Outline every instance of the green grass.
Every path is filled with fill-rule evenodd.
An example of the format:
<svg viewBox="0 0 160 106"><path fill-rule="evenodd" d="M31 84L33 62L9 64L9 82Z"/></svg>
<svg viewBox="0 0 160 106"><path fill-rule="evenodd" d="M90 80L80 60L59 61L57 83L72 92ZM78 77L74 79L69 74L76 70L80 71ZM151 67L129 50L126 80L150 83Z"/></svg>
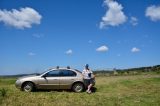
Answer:
<svg viewBox="0 0 160 106"><path fill-rule="evenodd" d="M122 76L100 77L96 77L96 87L97 89L95 93L89 94L85 92L80 93L76 93L68 91L41 91L33 92L29 93L23 92L15 88L14 84L16 79L14 78L0 78L0 89L5 89L6 93L4 97L0 96L0 105L3 106L160 106L160 75L158 74L148 74L146 75Z"/></svg>

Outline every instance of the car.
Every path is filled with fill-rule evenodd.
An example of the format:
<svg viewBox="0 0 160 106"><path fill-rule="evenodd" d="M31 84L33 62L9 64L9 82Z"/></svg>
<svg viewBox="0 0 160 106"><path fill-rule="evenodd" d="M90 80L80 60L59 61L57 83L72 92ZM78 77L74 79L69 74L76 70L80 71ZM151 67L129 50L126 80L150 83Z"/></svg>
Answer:
<svg viewBox="0 0 160 106"><path fill-rule="evenodd" d="M33 91L37 89L67 89L71 89L75 92L81 92L85 89L87 88L84 82L82 73L79 71L75 69L68 68L61 68L57 67L59 68L52 68L39 75L26 76L18 78L15 83L16 88L17 88L23 91L29 92ZM93 78L94 85L95 85L95 79Z"/></svg>

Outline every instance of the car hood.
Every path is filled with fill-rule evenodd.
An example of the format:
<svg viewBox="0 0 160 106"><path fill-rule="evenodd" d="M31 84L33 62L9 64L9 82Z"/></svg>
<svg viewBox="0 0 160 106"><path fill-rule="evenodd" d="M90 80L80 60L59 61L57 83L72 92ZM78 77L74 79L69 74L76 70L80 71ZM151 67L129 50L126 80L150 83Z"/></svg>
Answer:
<svg viewBox="0 0 160 106"><path fill-rule="evenodd" d="M27 76L20 77L17 79L22 80L20 79L30 78L34 78L38 76L36 75L29 75Z"/></svg>

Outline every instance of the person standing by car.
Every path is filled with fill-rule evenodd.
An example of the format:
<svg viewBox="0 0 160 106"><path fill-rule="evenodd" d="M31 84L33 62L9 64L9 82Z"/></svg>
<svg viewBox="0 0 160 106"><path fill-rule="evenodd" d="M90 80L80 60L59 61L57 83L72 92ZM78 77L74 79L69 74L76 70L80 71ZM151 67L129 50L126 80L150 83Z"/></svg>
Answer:
<svg viewBox="0 0 160 106"><path fill-rule="evenodd" d="M87 89L86 92L89 93L91 93L91 87L93 86L93 82L92 78L94 77L93 72L89 69L89 65L87 64L86 63L84 70L82 72L84 79L85 87L86 85Z"/></svg>

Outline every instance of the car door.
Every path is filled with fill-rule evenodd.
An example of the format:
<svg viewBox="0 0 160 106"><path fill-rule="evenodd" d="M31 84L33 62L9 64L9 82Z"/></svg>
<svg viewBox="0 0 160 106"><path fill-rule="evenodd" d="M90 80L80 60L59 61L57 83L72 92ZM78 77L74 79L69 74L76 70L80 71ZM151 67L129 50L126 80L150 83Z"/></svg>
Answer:
<svg viewBox="0 0 160 106"><path fill-rule="evenodd" d="M74 71L68 70L61 70L60 73L60 89L70 89L72 85L76 79L76 73Z"/></svg>
<svg viewBox="0 0 160 106"><path fill-rule="evenodd" d="M45 74L40 78L38 82L39 84L39 88L42 89L59 89L59 79L60 71L58 70L54 70L50 71Z"/></svg>

